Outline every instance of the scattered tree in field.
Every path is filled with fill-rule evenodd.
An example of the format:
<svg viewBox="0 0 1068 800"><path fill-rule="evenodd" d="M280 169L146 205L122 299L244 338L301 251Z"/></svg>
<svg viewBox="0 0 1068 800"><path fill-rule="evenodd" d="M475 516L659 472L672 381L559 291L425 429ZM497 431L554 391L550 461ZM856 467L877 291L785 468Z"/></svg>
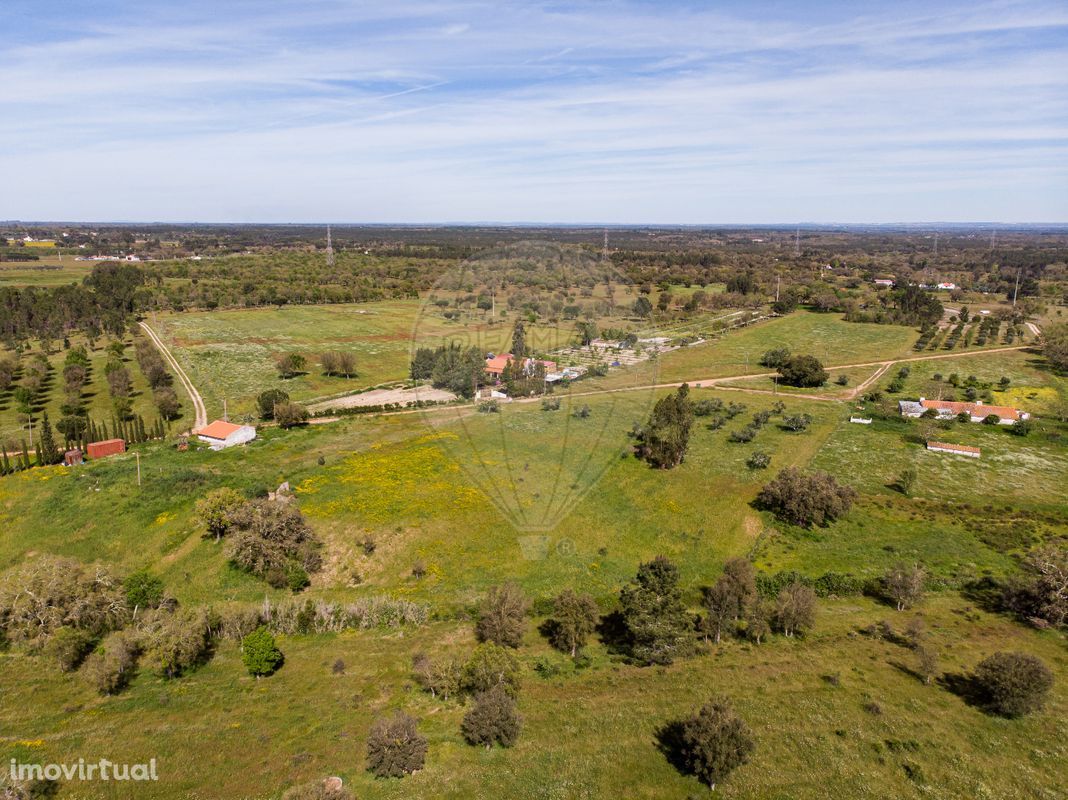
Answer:
<svg viewBox="0 0 1068 800"><path fill-rule="evenodd" d="M938 675L938 660L937 653L928 645L924 644L920 644L915 647L915 651L917 658L917 673L925 685L929 685L932 679Z"/></svg>
<svg viewBox="0 0 1068 800"><path fill-rule="evenodd" d="M748 761L755 748L755 743L748 727L735 713L729 702L722 698L714 698L692 716L672 725L662 732L662 739L670 739L669 747L674 750L683 771L692 774L712 789L727 778L732 771Z"/></svg>
<svg viewBox="0 0 1068 800"><path fill-rule="evenodd" d="M694 418L692 402L688 399L689 389L688 384L684 384L675 392L657 401L648 422L639 435L639 448L641 456L653 466L664 469L669 469L679 465L684 459Z"/></svg>
<svg viewBox="0 0 1068 800"><path fill-rule="evenodd" d="M403 712L398 712L392 719L379 718L372 725L369 733L367 745L367 769L379 778L402 777L423 768L428 747L426 738L418 732L416 720Z"/></svg>
<svg viewBox="0 0 1068 800"><path fill-rule="evenodd" d="M763 487L756 500L760 506L773 512L782 519L793 524L805 527L827 524L848 512L857 494L851 487L839 485L830 474L818 471L805 473L794 467L787 467L780 471L775 479Z"/></svg>
<svg viewBox="0 0 1068 800"><path fill-rule="evenodd" d="M320 363L324 373L329 376L343 376L350 379L356 372L356 359L353 353L345 351L328 351L320 355Z"/></svg>
<svg viewBox="0 0 1068 800"><path fill-rule="evenodd" d="M793 637L795 633L803 633L813 626L815 618L816 604L816 596L814 590L797 581L783 588L779 593L776 599L774 611L774 619L776 627L787 637Z"/></svg>
<svg viewBox="0 0 1068 800"><path fill-rule="evenodd" d="M498 685L475 696L472 706L463 717L461 728L464 738L469 744L489 748L496 744L506 747L512 746L518 740L521 724L514 699L502 686Z"/></svg>
<svg viewBox="0 0 1068 800"><path fill-rule="evenodd" d="M651 315L653 308L652 304L646 296L642 295L634 302L633 311L635 315L642 318L646 318Z"/></svg>
<svg viewBox="0 0 1068 800"><path fill-rule="evenodd" d="M884 576L882 580L884 589L888 598L893 601L899 611L910 608L922 600L926 575L923 567L917 564L910 566L900 563L892 567Z"/></svg>
<svg viewBox="0 0 1068 800"><path fill-rule="evenodd" d="M726 583L720 578L712 587L707 587L703 593L703 604L706 613L702 620L702 630L706 638L711 636L716 644L720 643L723 634L734 621L735 599Z"/></svg>
<svg viewBox="0 0 1068 800"><path fill-rule="evenodd" d="M762 451L754 451L748 458L746 463L748 468L752 470L765 469L770 466L771 460L770 454Z"/></svg>
<svg viewBox="0 0 1068 800"><path fill-rule="evenodd" d="M790 348L784 347L767 350L762 356L759 363L767 368L777 369L788 361L791 356Z"/></svg>
<svg viewBox="0 0 1068 800"><path fill-rule="evenodd" d="M810 415L804 413L787 416L783 418L783 427L788 430L794 432L800 432L804 431L810 426L812 419Z"/></svg>
<svg viewBox="0 0 1068 800"><path fill-rule="evenodd" d="M829 377L821 362L813 356L805 355L795 355L788 359L777 368L781 379L785 384L798 387L815 387L823 385Z"/></svg>
<svg viewBox="0 0 1068 800"><path fill-rule="evenodd" d="M132 573L122 582L126 595L127 606L135 612L139 609L145 610L156 608L163 599L164 585L162 579L154 575L145 568Z"/></svg>
<svg viewBox="0 0 1068 800"><path fill-rule="evenodd" d="M757 598L757 592L755 578L755 570L752 564L748 559L741 557L730 558L725 564L723 574L719 580L725 584L732 604L732 616L735 621L743 619Z"/></svg>
<svg viewBox="0 0 1068 800"><path fill-rule="evenodd" d="M745 632L746 638L759 645L771 632L770 618L771 612L766 606L764 602L758 599L752 606L747 616Z"/></svg>
<svg viewBox="0 0 1068 800"><path fill-rule="evenodd" d="M554 647L574 657L586 644L590 635L595 629L599 615L598 607L593 597L588 594L579 594L568 588L555 598L552 618L548 622L548 632L550 641Z"/></svg>
<svg viewBox="0 0 1068 800"><path fill-rule="evenodd" d="M242 661L249 674L257 678L273 674L281 665L284 659L282 652L277 646L273 635L265 627L261 626L241 639Z"/></svg>
<svg viewBox="0 0 1068 800"><path fill-rule="evenodd" d="M1049 326L1044 332L1044 340L1043 351L1046 358L1057 370L1068 370L1068 322L1062 322Z"/></svg>
<svg viewBox="0 0 1068 800"><path fill-rule="evenodd" d="M464 664L453 658L444 658L432 659L421 653L413 658L413 674L416 680L422 688L436 698L440 696L443 700L447 700L460 691L462 685L464 673Z"/></svg>
<svg viewBox="0 0 1068 800"><path fill-rule="evenodd" d="M287 403L289 400L289 395L285 391L278 389L268 389L257 396L257 407L258 413L261 419L268 420L274 419L275 407L278 405Z"/></svg>
<svg viewBox="0 0 1068 800"><path fill-rule="evenodd" d="M276 357L276 367L280 378L286 379L294 377L300 374L304 371L306 364L306 360L304 356L297 353L286 353Z"/></svg>
<svg viewBox="0 0 1068 800"><path fill-rule="evenodd" d="M488 642L478 646L464 667L462 687L465 691L474 694L488 691L499 684L510 694L515 695L518 691L520 683L520 665L512 651L507 648Z"/></svg>
<svg viewBox="0 0 1068 800"><path fill-rule="evenodd" d="M973 682L979 691L987 708L994 713L1009 717L1018 717L1040 710L1044 705L1053 683L1053 674L1041 660L1033 655L1017 652L998 652L980 662L972 676Z"/></svg>
<svg viewBox="0 0 1068 800"><path fill-rule="evenodd" d="M195 503L194 512L196 516L205 527L208 534L213 536L217 542L230 531L234 521L234 515L245 503L244 498L236 491L227 487L213 490Z"/></svg>
<svg viewBox="0 0 1068 800"><path fill-rule="evenodd" d="M693 621L682 599L682 594L678 584L678 569L671 561L661 555L654 560L641 564L635 578L620 592L621 613L629 635L630 655L639 663L646 665L672 663L675 658L688 654L692 650Z"/></svg>
<svg viewBox="0 0 1068 800"><path fill-rule="evenodd" d="M906 496L911 496L913 488L917 479L918 475L916 468L911 465L902 470L896 481L897 488Z"/></svg>
<svg viewBox="0 0 1068 800"><path fill-rule="evenodd" d="M309 420L309 413L307 408L300 404L292 402L284 402L276 405L274 409L274 418L280 428L287 429L304 424Z"/></svg>
<svg viewBox="0 0 1068 800"><path fill-rule="evenodd" d="M480 608L479 615L476 625L476 634L480 641L516 648L521 644L526 626L526 615L529 609L529 602L518 585L510 582L491 588Z"/></svg>

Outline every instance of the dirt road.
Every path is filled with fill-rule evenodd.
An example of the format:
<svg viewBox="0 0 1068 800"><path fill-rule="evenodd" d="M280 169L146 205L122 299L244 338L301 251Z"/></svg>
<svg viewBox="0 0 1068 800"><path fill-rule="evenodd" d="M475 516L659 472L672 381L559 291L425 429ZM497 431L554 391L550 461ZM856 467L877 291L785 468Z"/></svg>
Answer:
<svg viewBox="0 0 1068 800"><path fill-rule="evenodd" d="M190 431L194 432L206 426L207 422L206 408L199 393L185 372L153 329L144 322L139 322L141 327L157 347L176 375L190 397L194 407L195 419Z"/></svg>

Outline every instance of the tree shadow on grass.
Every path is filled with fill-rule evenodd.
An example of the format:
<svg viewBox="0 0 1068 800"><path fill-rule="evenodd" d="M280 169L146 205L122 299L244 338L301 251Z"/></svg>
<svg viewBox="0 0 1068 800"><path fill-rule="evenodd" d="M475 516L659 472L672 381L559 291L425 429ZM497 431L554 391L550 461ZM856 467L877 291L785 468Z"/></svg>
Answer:
<svg viewBox="0 0 1068 800"><path fill-rule="evenodd" d="M689 767L683 754L684 750L684 742L683 738L684 728L683 721L675 720L664 724L655 731L656 747L674 768L684 775L692 775L693 771Z"/></svg>
<svg viewBox="0 0 1068 800"><path fill-rule="evenodd" d="M610 654L619 655L627 655L630 647L630 639L629 632L622 614L618 609L602 616L597 626L596 631L602 644Z"/></svg>
<svg viewBox="0 0 1068 800"><path fill-rule="evenodd" d="M939 685L962 699L968 705L986 711L986 700L980 688L971 676L965 673L945 673L936 681Z"/></svg>

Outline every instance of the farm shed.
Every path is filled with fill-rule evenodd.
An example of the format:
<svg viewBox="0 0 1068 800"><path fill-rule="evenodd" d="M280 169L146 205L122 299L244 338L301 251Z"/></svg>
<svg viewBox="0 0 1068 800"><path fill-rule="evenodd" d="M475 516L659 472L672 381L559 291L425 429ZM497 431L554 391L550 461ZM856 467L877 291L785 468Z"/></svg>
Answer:
<svg viewBox="0 0 1068 800"><path fill-rule="evenodd" d="M120 438L116 438L87 444L87 454L90 459L102 458L113 455L124 453L126 449L125 441Z"/></svg>
<svg viewBox="0 0 1068 800"><path fill-rule="evenodd" d="M941 452L970 457L975 458L980 458L981 454L981 450L977 447L932 441L928 441L926 445L927 450L935 452Z"/></svg>
<svg viewBox="0 0 1068 800"><path fill-rule="evenodd" d="M256 438L256 431L254 426L248 425L238 425L221 420L217 420L196 432L198 438L209 445L214 451L249 442Z"/></svg>

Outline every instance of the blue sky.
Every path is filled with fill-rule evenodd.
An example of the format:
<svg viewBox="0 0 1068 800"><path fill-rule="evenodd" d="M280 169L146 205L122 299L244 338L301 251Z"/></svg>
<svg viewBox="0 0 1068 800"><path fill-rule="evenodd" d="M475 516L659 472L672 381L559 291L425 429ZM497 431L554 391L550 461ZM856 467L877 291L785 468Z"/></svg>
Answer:
<svg viewBox="0 0 1068 800"><path fill-rule="evenodd" d="M541 222L672 223L967 221L1068 221L1068 5L1063 2L918 3L600 2L513 3L310 0L82 0L5 0L0 11L0 219L360 222L537 221Z"/></svg>

